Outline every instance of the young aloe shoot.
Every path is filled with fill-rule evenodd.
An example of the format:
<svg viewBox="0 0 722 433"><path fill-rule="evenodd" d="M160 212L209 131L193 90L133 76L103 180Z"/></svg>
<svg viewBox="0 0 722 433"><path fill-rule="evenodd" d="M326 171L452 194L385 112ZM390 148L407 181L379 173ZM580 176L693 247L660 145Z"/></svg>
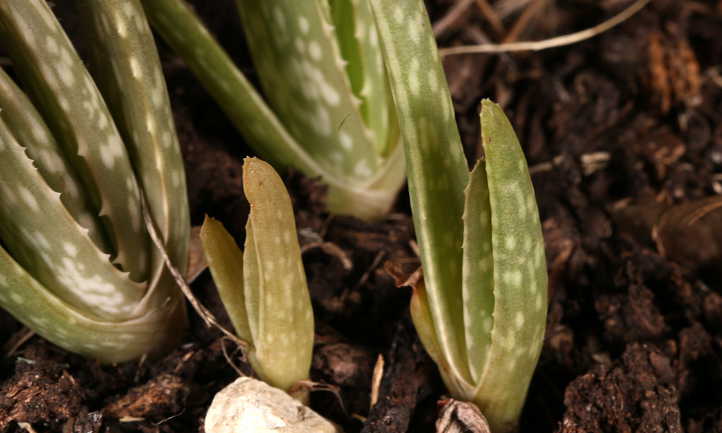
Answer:
<svg viewBox="0 0 722 433"><path fill-rule="evenodd" d="M243 168L243 184L246 197L250 205L250 212L246 227L246 239L243 253L219 221L207 217L201 231L201 238L209 266L224 305L240 338L249 343L248 357L253 368L260 378L274 387L289 391L300 381L308 379L314 338L314 324L312 310L296 232L294 215L290 199L281 179L272 167L260 159L246 157Z"/></svg>
<svg viewBox="0 0 722 433"><path fill-rule="evenodd" d="M183 0L142 0L155 28L187 63L247 141L258 153L276 164L292 166L311 177L319 177L329 186L328 207L332 212L349 214L368 219L381 218L391 207L404 180L403 151L399 143L398 129L381 54L378 49L378 37L368 0L280 0L260 2L256 0L237 0L244 31L266 100L256 91Z"/></svg>
<svg viewBox="0 0 722 433"><path fill-rule="evenodd" d="M138 0L77 0L85 15L81 21L95 35L91 45L102 65L92 77L44 0L1 0L0 5L0 37L20 86L0 68L0 305L32 330L65 349L107 362L125 361L159 351L177 342L185 321L183 300L143 225L143 197L147 199L147 211L160 229L166 249L178 268L185 269L190 229L183 168L163 76L150 29Z"/></svg>
<svg viewBox="0 0 722 433"><path fill-rule="evenodd" d="M411 306L412 317L422 342L438 366L445 383L454 397L475 403L487 418L494 433L515 431L528 388L543 342L547 301L547 278L543 239L535 197L523 152L510 124L499 106L485 99L481 105L481 132L485 156L469 173L456 126L452 104L428 18L422 0L371 0L379 31L407 159L407 173L414 223L419 241L424 272L423 282L415 288Z"/></svg>

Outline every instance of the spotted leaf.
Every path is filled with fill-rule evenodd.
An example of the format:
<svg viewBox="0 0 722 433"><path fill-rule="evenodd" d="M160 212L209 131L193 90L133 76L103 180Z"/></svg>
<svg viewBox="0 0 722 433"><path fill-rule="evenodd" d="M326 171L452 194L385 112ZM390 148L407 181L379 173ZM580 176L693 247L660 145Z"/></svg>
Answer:
<svg viewBox="0 0 722 433"><path fill-rule="evenodd" d="M372 1L396 108L408 166L407 172L414 223L421 248L421 258L424 268L424 277L432 321L443 356L448 360L449 373L463 382L471 383L471 376L466 361L467 357L463 331L462 262L461 246L463 239L462 217L464 208L464 189L469 179L449 93L438 57L429 21L422 6L415 1Z"/></svg>
<svg viewBox="0 0 722 433"><path fill-rule="evenodd" d="M168 299L166 303L158 308L145 310L135 318L113 321L89 315L60 299L39 282L0 245L0 305L30 328L50 341L70 351L108 363L120 362L150 354L161 353L172 348L177 342L180 336L176 329L175 333L159 332L171 324L182 324L185 320L182 304L183 300L177 297Z"/></svg>
<svg viewBox="0 0 722 433"><path fill-rule="evenodd" d="M182 164L159 64L150 30L137 0L118 0L84 3L86 16L79 21L95 23L97 32L90 45L97 44L113 74L102 76L100 90L44 0L0 1L0 34L12 61L11 67L21 86L17 86L6 73L0 71L0 246L0 304L37 333L69 350L109 362L123 361L162 351L177 341L185 323L185 308L179 291L151 244L143 219L141 202L147 197L149 213L160 229L167 251L179 269L185 269L189 228Z"/></svg>
<svg viewBox="0 0 722 433"><path fill-rule="evenodd" d="M148 276L148 247L150 240L142 226L142 221L139 190L125 146L102 96L59 23L44 0L8 0L0 3L0 24L4 30L3 35L17 74L28 88L32 98L56 138L74 165L91 195L95 211L106 230L113 246L114 260L137 281L143 281ZM119 184L116 178L123 178Z"/></svg>
<svg viewBox="0 0 722 433"><path fill-rule="evenodd" d="M28 155L35 163L41 175L53 190L60 193L62 202L78 223L89 230L89 235L98 246L105 252L111 251L102 226L93 213L88 192L83 188L81 180L68 160L38 111L25 94L0 67L0 115L14 135L16 140L25 148Z"/></svg>
<svg viewBox="0 0 722 433"><path fill-rule="evenodd" d="M488 193L479 194L482 200L488 195L489 206L488 212L491 216L491 258L493 282L493 327L491 331L491 341L484 356L484 365L475 379L476 388L473 399L485 413L493 414L493 419L487 414L491 423L498 426L499 431L509 431L515 428L542 345L546 322L547 298L547 277L544 244L536 201L523 152L511 125L499 106L485 99L482 103L481 118L482 142L485 154L484 170L488 185ZM467 316L483 322L488 317L475 315L471 310ZM476 248L471 242L466 247ZM475 264L469 262L470 267L475 268Z"/></svg>
<svg viewBox="0 0 722 433"><path fill-rule="evenodd" d="M0 221L0 237L8 249L0 248L0 304L26 325L43 336L69 350L109 362L121 361L160 351L176 340L178 335L162 331L170 320L183 324L181 298L163 295L162 302L146 301L155 308L142 308L143 286L130 280L111 263L107 254L101 252L62 204L58 194L44 183L39 172L0 119Z"/></svg>
<svg viewBox="0 0 722 433"><path fill-rule="evenodd" d="M456 398L472 401L483 411L495 433L514 432L541 347L545 328L547 279L543 240L536 202L524 155L510 123L498 106L487 100L481 103L481 129L485 158L468 171L455 123L448 90L422 0L370 0L378 25L407 158L407 171L414 223L419 240L425 283L415 289L410 311L420 337L438 366L448 388Z"/></svg>
<svg viewBox="0 0 722 433"><path fill-rule="evenodd" d="M268 103L255 90L183 0L143 0L143 4L154 26L183 58L251 146L261 155L276 164L293 166L311 177L321 177L329 187L328 206L335 213L350 213L363 218L376 219L388 212L403 181L403 154L399 145L395 119L381 66L382 60L378 53L368 48L373 45L372 30L357 42L347 39L357 37L359 32L346 33L333 27L336 19L349 20L358 28L371 28L373 24L366 2L351 1L344 10L354 15L339 19L325 0L268 2L261 4L243 0L237 1L251 51Z"/></svg>
<svg viewBox="0 0 722 433"><path fill-rule="evenodd" d="M181 272L185 272L187 263L190 228L184 168L175 129L165 81L149 24L139 0L79 0L85 18L86 27L96 40L102 40L104 44L93 44L94 56L95 78L111 111L121 133L152 217L159 229L172 261ZM163 277L166 281L162 285L172 285L169 274L165 269L161 254L153 249L149 266L149 279L153 281Z"/></svg>
<svg viewBox="0 0 722 433"><path fill-rule="evenodd" d="M204 249L209 265L223 302L240 337L250 344L249 358L256 373L267 383L287 391L299 381L307 379L310 368L314 334L313 315L296 232L295 221L290 199L281 179L270 165L256 158L246 158L243 167L243 179L244 191L251 208L246 227L246 238L243 254L219 222L208 218L204 224L202 235Z"/></svg>

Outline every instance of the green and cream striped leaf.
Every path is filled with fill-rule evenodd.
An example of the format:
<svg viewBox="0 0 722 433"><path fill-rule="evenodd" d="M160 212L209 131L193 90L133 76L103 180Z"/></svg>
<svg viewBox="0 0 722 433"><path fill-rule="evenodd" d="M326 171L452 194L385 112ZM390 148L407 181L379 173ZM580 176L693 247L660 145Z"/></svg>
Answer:
<svg viewBox="0 0 722 433"><path fill-rule="evenodd" d="M346 69L354 93L361 101L361 110L364 121L370 130L377 154L387 156L398 144L398 128L385 70L383 56L380 51L378 34L369 2L360 0L331 0L330 2L334 26L343 58L347 62Z"/></svg>
<svg viewBox="0 0 722 433"><path fill-rule="evenodd" d="M359 42L356 35L356 17L352 0L328 0L328 14L331 18L341 55L345 62L345 69L353 92L356 97L361 99L361 91L363 84L364 67L360 51Z"/></svg>
<svg viewBox="0 0 722 433"><path fill-rule="evenodd" d="M542 345L546 322L547 296L547 276L543 237L534 191L523 152L511 125L499 106L485 99L482 103L481 118L482 142L486 158L484 167L488 184L488 198L491 210L491 238L493 262L493 326L485 364L477 380L474 401L485 414L494 431L507 432L515 428ZM480 200L487 199L482 193Z"/></svg>
<svg viewBox="0 0 722 433"><path fill-rule="evenodd" d="M102 97L46 3L38 0L25 1L0 2L0 31L11 55L14 71L29 91L30 99L0 70L0 175L0 236L0 305L36 332L66 349L107 362L125 361L167 349L178 341L185 322L185 307L169 273L163 272L159 260L149 282L148 260L151 245L141 221L140 194L126 149ZM182 172L176 189L153 185L160 193L150 197L168 215L159 219L180 268L184 268L188 227L187 210ZM130 10L119 1L85 6L113 6L112 17L125 13L127 28L118 20L113 21L117 39L134 24L146 33L129 35L132 41L145 37L136 48L121 44L107 48L107 57L124 56L133 71L133 56L150 56L149 62L136 58L138 64L159 67L147 24L137 23L144 19L140 7ZM119 91L120 98L146 99L131 107L162 122L171 118L167 101L155 104L157 91L133 87L130 92ZM176 148L164 153L144 140L138 153L156 152L156 157L144 171L182 167L172 124L169 129L159 125L159 131L168 131ZM115 36L112 31L95 35L96 44L108 43ZM86 193L87 203L75 201L75 188ZM92 224L110 240L104 244L102 236L91 236ZM127 125L123 108L115 112L123 127ZM148 85L164 87L162 79ZM159 201L160 195L178 194ZM123 271L114 266L110 252ZM152 104L159 112L148 113ZM128 128L139 128L137 122Z"/></svg>
<svg viewBox="0 0 722 433"><path fill-rule="evenodd" d="M304 148L314 160L319 161L334 175L349 177L351 181L363 181L377 171L379 166L370 132L365 125L359 109L361 103L353 94L340 51L334 28L329 21L327 0L298 1L287 0L259 3L253 0L237 0L238 6L247 40L261 84L272 108L296 140L304 143Z"/></svg>
<svg viewBox="0 0 722 433"><path fill-rule="evenodd" d="M265 157L279 164L295 166L307 173L321 176L322 170L289 134L252 85L235 65L227 54L214 39L188 5L183 0L142 0L144 8L151 23L164 39L182 58L238 129L255 149Z"/></svg>
<svg viewBox="0 0 722 433"><path fill-rule="evenodd" d="M404 179L402 146L395 146L386 158L378 159L378 169L363 181L354 180L334 167L339 164L328 165L328 160L317 160L304 148L309 141L303 134L297 141L229 57L209 33L188 5L183 0L142 0L146 12L153 26L184 60L247 141L260 155L276 164L294 167L311 177L321 177L329 187L327 207L333 212L352 214L362 218L373 219L385 215L393 203ZM337 131L337 147L342 148L340 131ZM388 137L393 137L397 132L393 130Z"/></svg>
<svg viewBox="0 0 722 433"><path fill-rule="evenodd" d="M367 124L371 130L378 154L388 156L397 146L401 147L399 142L398 123L384 63L383 55L380 50L378 34L370 4L367 0L354 0L355 35L359 42L361 56L363 63L363 87L361 88L362 112Z"/></svg>
<svg viewBox="0 0 722 433"><path fill-rule="evenodd" d="M464 189L468 182L469 174L456 125L452 103L423 1L371 0L395 104L406 155L407 171L414 224L421 251L421 258L432 320L442 355L447 359L450 370L447 375L456 377L458 381L471 383L464 332L462 285L462 260L461 249L463 234L461 222L464 208Z"/></svg>
<svg viewBox="0 0 722 433"><path fill-rule="evenodd" d="M169 323L184 323L185 319L180 297L175 297L158 309L144 311L135 318L121 321L110 321L85 314L57 297L35 279L0 246L0 305L29 328L55 344L73 352L108 363L128 361L170 349L179 339L180 333L159 332L159 329L166 329Z"/></svg>
<svg viewBox="0 0 722 433"><path fill-rule="evenodd" d="M138 315L137 304L145 294L144 287L132 281L112 264L108 255L100 251L90 238L87 230L79 225L60 200L60 194L54 191L47 185L22 146L14 138L2 120L0 120L0 222L0 237L14 259L42 285L60 299L89 317L115 320L131 318ZM22 286L14 289L22 292Z"/></svg>
<svg viewBox="0 0 722 433"><path fill-rule="evenodd" d="M63 147L87 188L91 190L93 203L114 247L114 261L136 281L144 281L148 276L148 246L150 242L142 223L139 189L124 144L101 95L60 25L44 0L5 0L0 3L0 27L15 70L30 90L29 95L45 119L49 128Z"/></svg>
<svg viewBox="0 0 722 433"><path fill-rule="evenodd" d="M96 80L111 110L128 149L135 172L145 195L150 213L159 229L173 263L184 274L187 263L187 248L190 230L184 168L173 120L164 77L151 31L139 0L84 0L79 2L89 19L96 40L103 41L92 45L95 50ZM154 252L152 260L150 280L155 282L163 268L163 261L160 253Z"/></svg>
<svg viewBox="0 0 722 433"><path fill-rule="evenodd" d="M386 215L393 204L405 178L405 164L403 146L397 146L383 162L381 167L371 178L364 182L356 184L351 188L338 188L335 183L330 183L327 198L327 204L330 211L336 213L353 215L359 218L369 220L376 220Z"/></svg>
<svg viewBox="0 0 722 433"><path fill-rule="evenodd" d="M447 88L438 91L443 75L422 0L371 0L378 25L407 156L409 185L414 221L420 243L425 285L416 288L412 299L411 312L420 337L439 366L443 378L453 395L472 401L480 407L495 432L504 433L514 431L541 348L545 328L547 279L543 240L534 193L523 152L508 120L498 106L487 100L482 102L481 123L485 160L478 162L469 176L462 152Z"/></svg>
<svg viewBox="0 0 722 433"><path fill-rule="evenodd" d="M311 304L298 242L292 205L282 180L270 165L258 159L246 158L243 169L244 192L251 208L246 228L246 238L243 265L245 294L249 327L252 337L253 348L250 355L255 370L263 380L276 387L287 390L299 381L308 378L314 338L314 324Z"/></svg>
<svg viewBox="0 0 722 433"><path fill-rule="evenodd" d="M79 224L88 229L90 238L105 252L111 252L101 225L91 210L89 199L80 180L70 164L66 160L64 153L47 127L45 122L32 103L23 92L0 67L0 117L5 121L8 128L20 144L25 147L28 155L35 163L42 176L53 190L60 193L62 202Z"/></svg>

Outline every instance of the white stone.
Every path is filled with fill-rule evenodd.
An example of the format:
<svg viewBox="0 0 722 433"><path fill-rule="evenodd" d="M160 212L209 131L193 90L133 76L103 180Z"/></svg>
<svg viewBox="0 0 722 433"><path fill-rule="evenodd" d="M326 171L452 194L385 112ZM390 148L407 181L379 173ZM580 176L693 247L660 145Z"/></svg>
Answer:
<svg viewBox="0 0 722 433"><path fill-rule="evenodd" d="M252 378L241 377L216 394L206 416L204 426L206 433L340 433L341 430L301 403L284 392Z"/></svg>

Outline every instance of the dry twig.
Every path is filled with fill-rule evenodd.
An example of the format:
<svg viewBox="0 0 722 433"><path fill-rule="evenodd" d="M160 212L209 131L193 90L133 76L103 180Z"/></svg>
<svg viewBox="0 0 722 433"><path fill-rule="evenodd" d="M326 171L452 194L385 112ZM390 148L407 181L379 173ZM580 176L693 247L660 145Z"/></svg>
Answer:
<svg viewBox="0 0 722 433"><path fill-rule="evenodd" d="M143 193L141 196L141 204L143 208L143 212L144 221L151 238L161 255L167 268L171 273L182 292L195 310L207 326L214 326L218 329L230 339L244 349L248 347L248 343L240 339L234 334L221 325L212 313L203 306L194 295L185 279L172 262L159 235L159 231L149 213L146 199Z"/></svg>
<svg viewBox="0 0 722 433"><path fill-rule="evenodd" d="M499 53L517 51L538 51L572 44L580 42L598 35L616 26L631 17L648 4L652 0L637 0L637 1L615 16L593 27L577 32L548 39L540 41L531 41L495 44L487 44L444 48L439 50L441 56L464 54L495 53Z"/></svg>

